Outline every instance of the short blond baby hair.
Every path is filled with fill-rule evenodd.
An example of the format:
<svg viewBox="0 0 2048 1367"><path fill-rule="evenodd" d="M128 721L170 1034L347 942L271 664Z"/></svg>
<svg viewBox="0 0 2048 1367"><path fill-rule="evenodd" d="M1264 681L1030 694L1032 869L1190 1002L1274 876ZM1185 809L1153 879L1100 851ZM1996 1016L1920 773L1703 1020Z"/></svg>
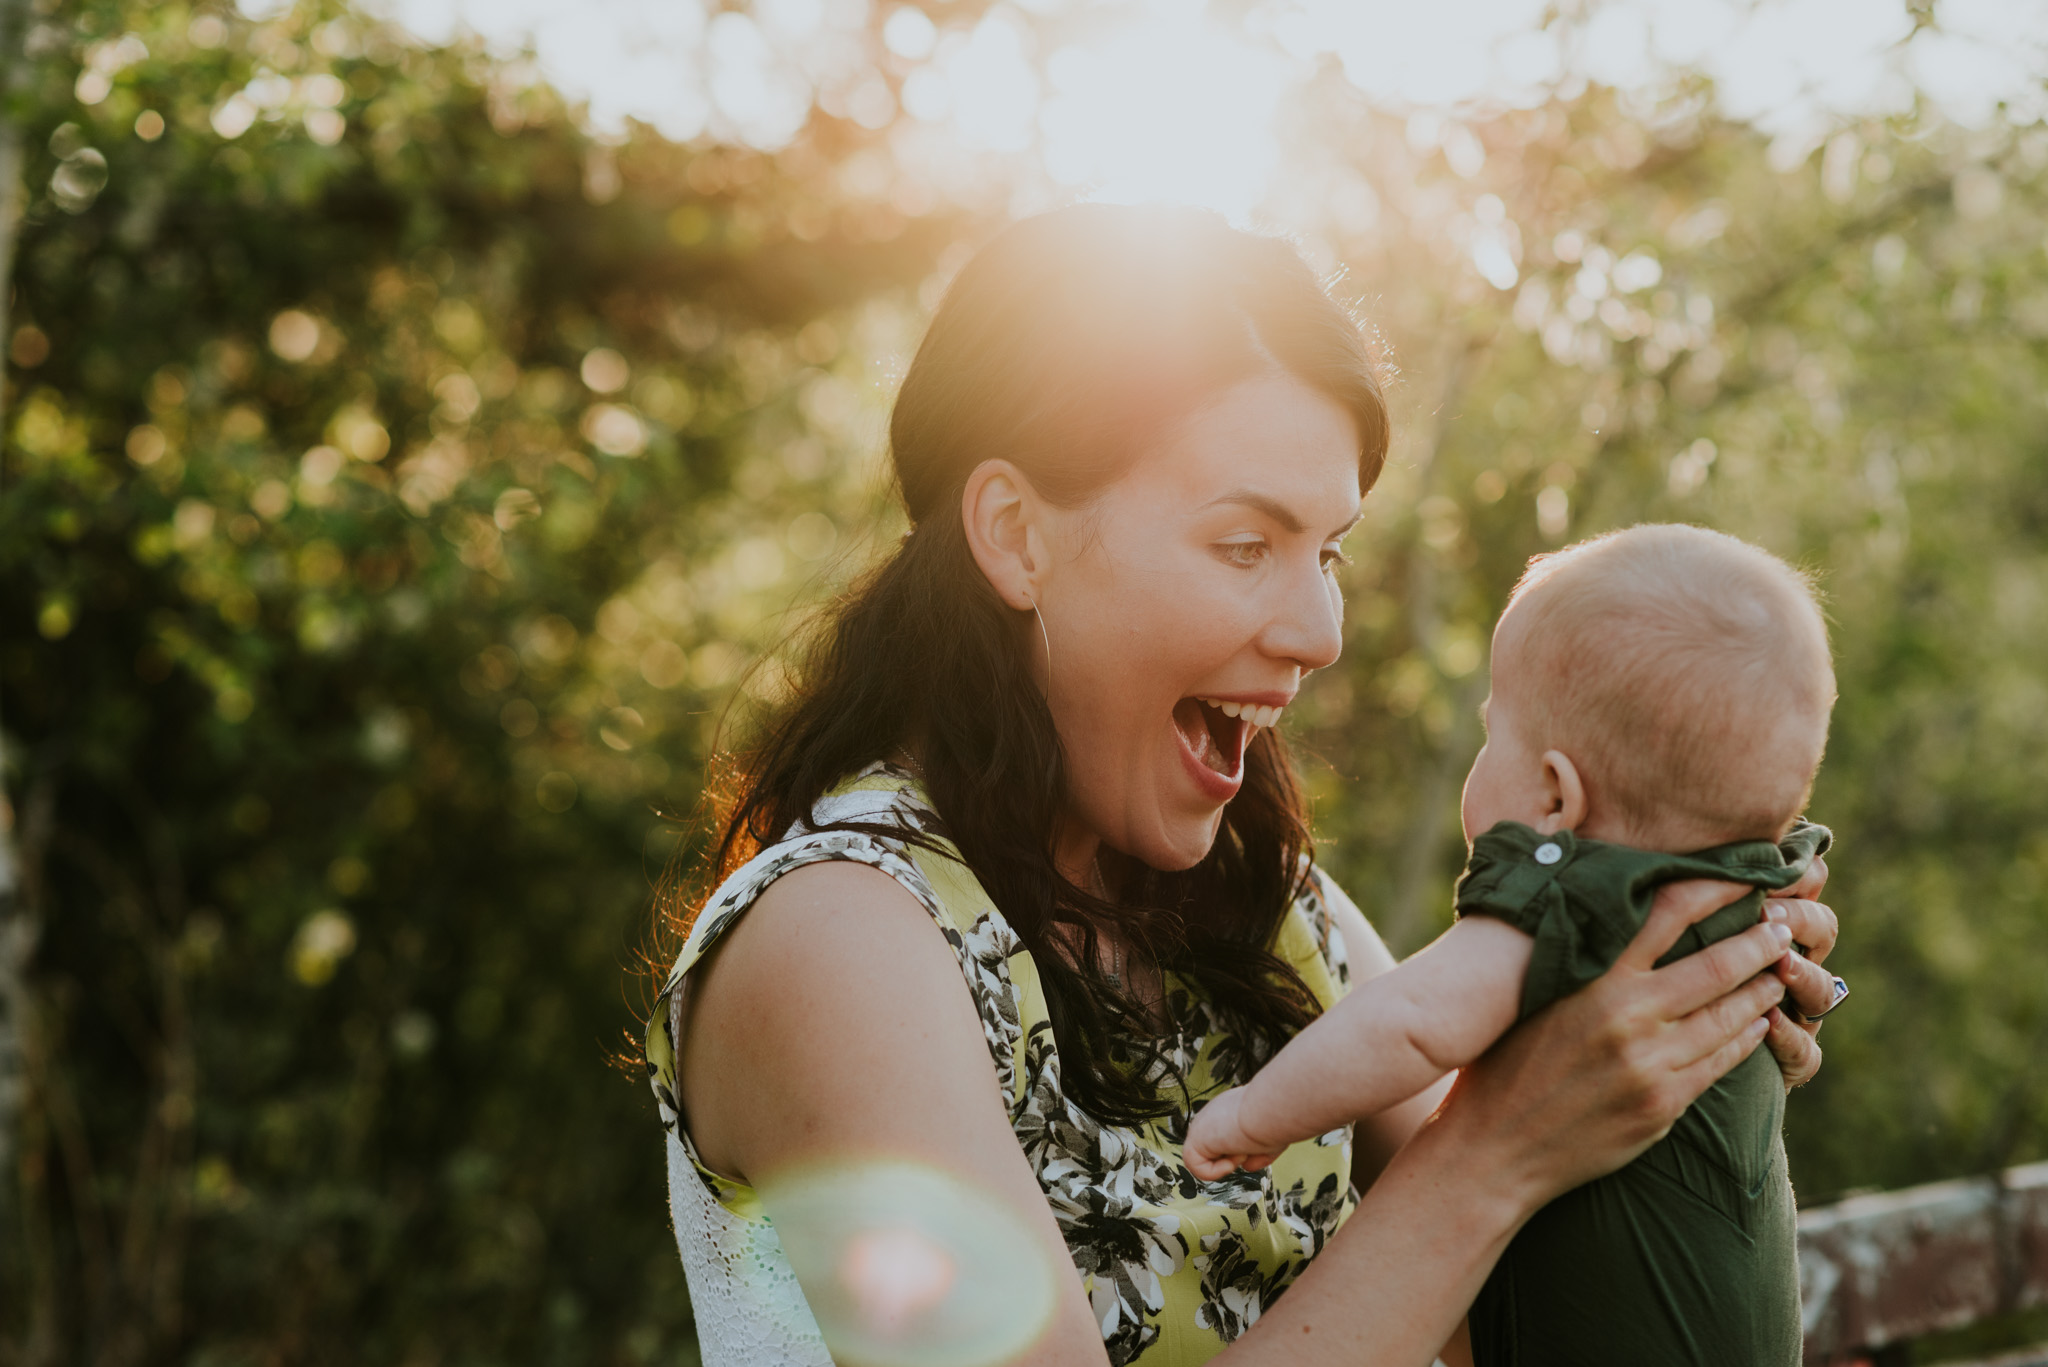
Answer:
<svg viewBox="0 0 2048 1367"><path fill-rule="evenodd" d="M1562 750L1579 768L1594 812L1609 812L1630 834L1630 843L1673 849L1779 836L1803 808L1822 755L1835 688L1825 623L1809 578L1779 558L1726 534L1684 525L1650 524L1604 535L1534 560L1514 591L1495 638L1494 692L1512 705L1537 750Z"/></svg>

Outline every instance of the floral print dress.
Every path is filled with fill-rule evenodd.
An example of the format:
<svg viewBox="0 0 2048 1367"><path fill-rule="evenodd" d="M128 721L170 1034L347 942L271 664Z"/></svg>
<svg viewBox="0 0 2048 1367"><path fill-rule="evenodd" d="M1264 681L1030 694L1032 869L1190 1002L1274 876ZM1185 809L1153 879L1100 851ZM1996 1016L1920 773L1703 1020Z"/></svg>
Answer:
<svg viewBox="0 0 2048 1367"><path fill-rule="evenodd" d="M668 979L645 1039L650 1078L669 1137L676 1230L697 1309L706 1363L760 1361L766 1327L748 1325L749 1307L800 1294L752 1188L704 1169L679 1119L674 1074L675 987L774 879L801 865L828 860L860 861L892 875L926 909L955 954L972 996L1015 1133L1059 1224L1113 1364L1180 1367L1205 1361L1252 1325L1322 1248L1355 1206L1349 1127L1294 1145L1264 1171L1200 1182L1180 1162L1189 1114L1181 1110L1136 1127L1100 1123L1066 1097L1045 997L1031 956L963 862L906 841L820 828L843 822L891 825L937 837L942 827L910 772L878 763L822 799L809 826L800 826L732 874L703 909ZM1318 873L1280 927L1275 947L1327 1009L1348 989L1348 964L1328 906L1344 895ZM1247 1078L1264 1059L1199 1003L1182 1000L1197 1028L1174 1039L1171 1053L1196 1105ZM785 1361L827 1361L814 1335ZM739 1240L743 1251L704 1247Z"/></svg>

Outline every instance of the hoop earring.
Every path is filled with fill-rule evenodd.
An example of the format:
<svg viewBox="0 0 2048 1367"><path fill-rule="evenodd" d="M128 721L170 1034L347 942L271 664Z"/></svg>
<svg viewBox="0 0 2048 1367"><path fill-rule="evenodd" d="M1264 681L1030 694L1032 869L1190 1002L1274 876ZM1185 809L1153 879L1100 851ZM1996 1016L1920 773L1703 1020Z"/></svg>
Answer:
<svg viewBox="0 0 2048 1367"><path fill-rule="evenodd" d="M1034 599L1032 605L1033 612L1039 626L1046 659L1047 685L1047 693L1050 698L1052 679L1052 659L1049 638L1042 614Z"/></svg>

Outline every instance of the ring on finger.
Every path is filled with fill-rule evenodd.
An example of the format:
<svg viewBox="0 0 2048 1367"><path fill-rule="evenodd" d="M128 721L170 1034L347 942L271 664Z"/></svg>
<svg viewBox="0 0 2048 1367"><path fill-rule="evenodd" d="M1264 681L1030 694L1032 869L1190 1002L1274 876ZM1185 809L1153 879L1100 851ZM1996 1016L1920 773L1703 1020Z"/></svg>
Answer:
<svg viewBox="0 0 2048 1367"><path fill-rule="evenodd" d="M1850 994L1850 988L1840 976L1831 976L1830 999L1826 1006L1817 1011L1807 1011L1795 1007L1796 1014L1807 1023L1817 1022L1837 1009Z"/></svg>

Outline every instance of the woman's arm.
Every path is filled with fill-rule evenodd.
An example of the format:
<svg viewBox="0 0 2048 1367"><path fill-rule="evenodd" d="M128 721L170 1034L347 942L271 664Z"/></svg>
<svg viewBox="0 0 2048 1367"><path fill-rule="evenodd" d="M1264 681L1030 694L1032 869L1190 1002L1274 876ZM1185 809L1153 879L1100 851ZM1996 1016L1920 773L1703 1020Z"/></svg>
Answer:
<svg viewBox="0 0 2048 1367"><path fill-rule="evenodd" d="M706 1166L761 1187L783 1172L814 1163L904 1159L926 1164L997 1199L1035 1236L1054 1273L1056 1300L1047 1330L1021 1363L1105 1365L1104 1345L1049 1206L1010 1125L975 1009L952 953L925 910L890 876L862 864L831 862L803 866L775 881L725 936L712 958L695 968L679 1048L678 1087L689 1132ZM814 1301L824 1288L804 1287Z"/></svg>
<svg viewBox="0 0 2048 1367"><path fill-rule="evenodd" d="M1519 1027L1461 1075L1452 1098L1367 1191L1362 1206L1279 1302L1222 1356L1231 1364L1356 1364L1416 1367L1445 1343L1512 1232L1549 1198L1624 1162L1656 1139L1703 1088L1754 1047L1781 983L1762 973L1790 943L1782 927L1764 924L1659 971L1650 966L1687 925L1729 898L1727 888L1709 885L1706 894L1663 902L1627 955L1606 977ZM974 1009L950 952L922 909L885 874L841 862L799 869L777 881L726 937L686 1000L679 1083L691 1135L707 1165L756 1184L803 1163L886 1158L915 1159L973 1184L1013 1210L1061 1274L1071 1265L1055 1221L1010 1127ZM1101 1337L1074 1275L1055 1275L1056 1301L1047 1329L1019 1366L1105 1363Z"/></svg>

